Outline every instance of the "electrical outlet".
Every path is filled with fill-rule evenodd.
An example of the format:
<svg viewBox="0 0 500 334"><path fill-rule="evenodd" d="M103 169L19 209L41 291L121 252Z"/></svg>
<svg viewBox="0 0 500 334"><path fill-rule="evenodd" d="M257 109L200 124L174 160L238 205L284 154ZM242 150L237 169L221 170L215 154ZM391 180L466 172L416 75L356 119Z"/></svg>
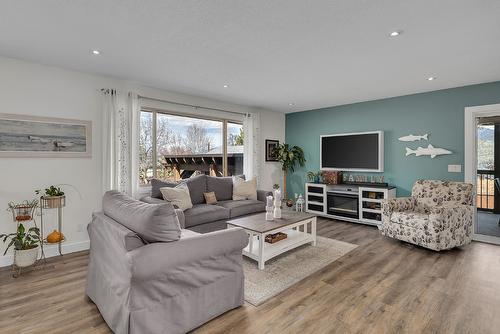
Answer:
<svg viewBox="0 0 500 334"><path fill-rule="evenodd" d="M85 228L85 224L78 224L77 228L77 232L83 232Z"/></svg>
<svg viewBox="0 0 500 334"><path fill-rule="evenodd" d="M462 169L461 167L463 166L459 165L448 165L448 172L459 173L460 173Z"/></svg>

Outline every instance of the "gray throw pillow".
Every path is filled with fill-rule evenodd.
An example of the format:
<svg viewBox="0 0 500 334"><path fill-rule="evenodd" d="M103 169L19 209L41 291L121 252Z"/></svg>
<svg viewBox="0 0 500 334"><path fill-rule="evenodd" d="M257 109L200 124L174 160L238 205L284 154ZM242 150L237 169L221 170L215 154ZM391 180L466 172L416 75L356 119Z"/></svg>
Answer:
<svg viewBox="0 0 500 334"><path fill-rule="evenodd" d="M104 194L102 205L104 214L129 229L136 233L143 239L148 242L166 242L179 240L181 235L181 230L178 219L173 206L167 202L164 204L151 204L138 201L124 194L117 191L109 191Z"/></svg>

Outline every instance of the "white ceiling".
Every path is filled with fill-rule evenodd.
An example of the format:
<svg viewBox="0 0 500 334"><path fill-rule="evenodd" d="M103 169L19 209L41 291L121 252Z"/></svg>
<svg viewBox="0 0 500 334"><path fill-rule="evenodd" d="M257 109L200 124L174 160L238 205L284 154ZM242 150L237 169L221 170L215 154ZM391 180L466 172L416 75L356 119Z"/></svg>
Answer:
<svg viewBox="0 0 500 334"><path fill-rule="evenodd" d="M154 87L246 105L287 112L311 109L484 82L500 80L500 0L276 0L180 0L176 1L104 0L2 0L0 7L0 55L133 80ZM405 31L399 38L388 38L389 32L401 29ZM102 50L101 56L91 55L92 48ZM426 81L428 76L436 76L438 80Z"/></svg>

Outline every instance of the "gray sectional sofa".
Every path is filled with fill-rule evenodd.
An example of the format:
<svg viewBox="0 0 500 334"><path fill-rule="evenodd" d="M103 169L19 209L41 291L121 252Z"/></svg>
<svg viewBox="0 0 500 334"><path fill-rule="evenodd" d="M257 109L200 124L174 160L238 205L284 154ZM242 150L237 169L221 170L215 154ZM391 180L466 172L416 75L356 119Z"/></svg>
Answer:
<svg viewBox="0 0 500 334"><path fill-rule="evenodd" d="M185 182L189 190L193 207L184 211L176 209L181 227L200 233L205 233L218 230L225 229L227 220L232 218L256 213L265 211L265 205L266 195L270 193L269 191L257 190L257 200L242 200L232 201L233 189L232 177L215 177L204 175L199 175L179 182ZM140 199L148 203L156 204L165 203L159 188L166 187L174 187L179 184L152 179L152 190L150 195ZM218 202L214 205L206 204L203 193L214 191Z"/></svg>
<svg viewBox="0 0 500 334"><path fill-rule="evenodd" d="M242 229L234 228L203 234L181 229L174 207L163 200L161 204L151 204L138 201L116 191L110 191L103 196L103 212L95 213L88 229L90 240L90 259L87 276L86 294L97 306L103 317L113 332L123 334L166 333L185 333L221 314L243 304L244 280L242 261L242 249L248 244L248 236Z"/></svg>

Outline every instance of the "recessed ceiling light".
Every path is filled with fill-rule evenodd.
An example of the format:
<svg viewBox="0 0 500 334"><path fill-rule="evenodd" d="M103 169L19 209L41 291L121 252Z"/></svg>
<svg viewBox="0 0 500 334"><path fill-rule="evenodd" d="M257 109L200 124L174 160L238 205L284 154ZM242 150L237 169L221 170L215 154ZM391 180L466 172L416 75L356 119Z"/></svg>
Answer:
<svg viewBox="0 0 500 334"><path fill-rule="evenodd" d="M397 30L399 31L394 31L389 34L389 37L395 37L399 36L404 32L401 30Z"/></svg>
<svg viewBox="0 0 500 334"><path fill-rule="evenodd" d="M432 76L427 78L428 81L432 81L436 79L437 78Z"/></svg>
<svg viewBox="0 0 500 334"><path fill-rule="evenodd" d="M100 55L102 53L98 50L92 50L92 54L96 55Z"/></svg>
<svg viewBox="0 0 500 334"><path fill-rule="evenodd" d="M224 84L223 87L223 88L227 88L230 86L228 84Z"/></svg>
<svg viewBox="0 0 500 334"><path fill-rule="evenodd" d="M291 106L295 106L295 103L290 103L287 105Z"/></svg>

